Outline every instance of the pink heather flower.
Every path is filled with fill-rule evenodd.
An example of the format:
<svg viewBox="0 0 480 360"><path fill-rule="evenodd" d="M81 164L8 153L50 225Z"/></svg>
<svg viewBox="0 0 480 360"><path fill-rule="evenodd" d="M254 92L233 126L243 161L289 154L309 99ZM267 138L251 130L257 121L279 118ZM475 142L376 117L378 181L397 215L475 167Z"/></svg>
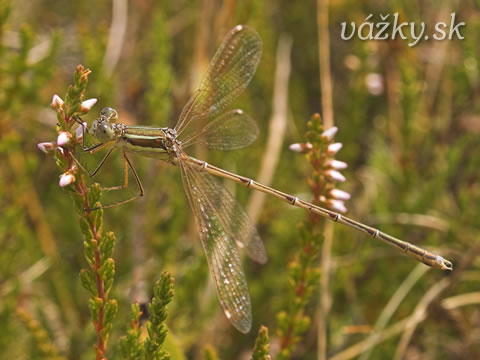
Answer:
<svg viewBox="0 0 480 360"><path fill-rule="evenodd" d="M327 165L336 170L340 170L344 169L348 167L348 164L342 161L334 160L336 159L331 159L327 161Z"/></svg>
<svg viewBox="0 0 480 360"><path fill-rule="evenodd" d="M332 209L339 212L345 213L347 212L347 208L345 206L344 202L340 200L329 200L328 203L331 209Z"/></svg>
<svg viewBox="0 0 480 360"><path fill-rule="evenodd" d="M38 149L45 153L48 153L53 151L57 148L56 144L55 144L51 142L43 142L37 144Z"/></svg>
<svg viewBox="0 0 480 360"><path fill-rule="evenodd" d="M325 172L325 174L333 180L338 182L342 182L346 180L346 178L339 172L335 170L330 169Z"/></svg>
<svg viewBox="0 0 480 360"><path fill-rule="evenodd" d="M83 136L83 132L87 129L87 123L85 122L83 122L82 125L78 126L76 130L75 131L75 138L79 140L81 140Z"/></svg>
<svg viewBox="0 0 480 360"><path fill-rule="evenodd" d="M366 86L369 93L375 96L381 95L383 93L384 89L384 80L382 75L377 73L368 73L365 79Z"/></svg>
<svg viewBox="0 0 480 360"><path fill-rule="evenodd" d="M88 111L96 104L97 100L96 98L91 98L93 99L89 99L82 102L81 106L81 110L82 112L86 112Z"/></svg>
<svg viewBox="0 0 480 360"><path fill-rule="evenodd" d="M64 102L59 96L55 94L53 97L51 102L51 106L55 109L61 108L63 106Z"/></svg>
<svg viewBox="0 0 480 360"><path fill-rule="evenodd" d="M289 148L291 151L298 152L302 153L313 148L311 143L294 143L289 146Z"/></svg>
<svg viewBox="0 0 480 360"><path fill-rule="evenodd" d="M330 192L331 197L338 200L349 200L351 196L350 195L349 193L338 189L332 189Z"/></svg>
<svg viewBox="0 0 480 360"><path fill-rule="evenodd" d="M58 136L57 139L57 145L59 146L63 146L67 144L70 140L72 136L71 133L65 131L61 131Z"/></svg>
<svg viewBox="0 0 480 360"><path fill-rule="evenodd" d="M327 139L328 140L332 140L336 133L337 133L338 129L338 128L334 126L324 131L321 135L323 137Z"/></svg>
<svg viewBox="0 0 480 360"><path fill-rule="evenodd" d="M72 174L68 172L65 173L60 175L59 186L62 187L68 186L70 184L74 182L75 182L75 176Z"/></svg>
<svg viewBox="0 0 480 360"><path fill-rule="evenodd" d="M328 146L328 152L333 155L337 153L343 146L343 144L341 143L333 143Z"/></svg>

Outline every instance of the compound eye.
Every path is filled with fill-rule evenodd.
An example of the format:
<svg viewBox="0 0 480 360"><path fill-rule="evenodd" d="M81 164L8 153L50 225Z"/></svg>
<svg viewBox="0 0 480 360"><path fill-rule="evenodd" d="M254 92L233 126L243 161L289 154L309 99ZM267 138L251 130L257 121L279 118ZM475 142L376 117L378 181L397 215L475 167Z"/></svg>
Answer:
<svg viewBox="0 0 480 360"><path fill-rule="evenodd" d="M115 136L115 131L112 124L108 122L104 121L97 124L97 127L95 132L95 136L98 140L103 141L107 141L113 139Z"/></svg>
<svg viewBox="0 0 480 360"><path fill-rule="evenodd" d="M118 114L116 110L110 107L105 107L101 112L101 117L105 120L111 122L116 122L118 119Z"/></svg>

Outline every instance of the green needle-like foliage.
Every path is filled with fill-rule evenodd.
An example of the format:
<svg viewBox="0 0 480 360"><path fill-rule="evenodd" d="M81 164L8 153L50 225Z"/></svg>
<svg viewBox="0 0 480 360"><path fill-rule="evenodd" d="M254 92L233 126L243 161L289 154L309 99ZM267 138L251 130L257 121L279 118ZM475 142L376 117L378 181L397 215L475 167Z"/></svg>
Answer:
<svg viewBox="0 0 480 360"><path fill-rule="evenodd" d="M139 304L136 303L131 305L131 322L130 327L127 331L127 335L122 337L120 343L121 352L124 358L130 360L139 360L144 359L144 346L140 339L142 331L140 325L140 318L142 314Z"/></svg>
<svg viewBox="0 0 480 360"><path fill-rule="evenodd" d="M255 345L251 359L254 360L270 360L271 358L270 353L270 349L268 332L268 328L264 326L261 326L258 333L257 338L255 342Z"/></svg>
<svg viewBox="0 0 480 360"><path fill-rule="evenodd" d="M165 321L167 317L167 306L173 298L174 292L173 288L174 280L168 272L164 272L154 287L154 297L149 305L150 319L146 324L147 334L145 341L141 340L142 329L140 323L140 318L142 315L139 304L132 304L131 309L131 323L130 327L127 331L127 335L122 337L120 344L121 352L124 358L131 360L135 359L156 360L165 360L170 359L170 355L163 348L168 330Z"/></svg>
<svg viewBox="0 0 480 360"><path fill-rule="evenodd" d="M158 280L154 288L154 296L150 305L149 304L150 320L147 324L147 329L148 335L145 341L145 359L150 360L164 360L169 359L168 353L162 349L168 330L165 321L167 317L167 306L173 298L174 292L173 288L174 280L168 272L164 272L161 276L160 280Z"/></svg>

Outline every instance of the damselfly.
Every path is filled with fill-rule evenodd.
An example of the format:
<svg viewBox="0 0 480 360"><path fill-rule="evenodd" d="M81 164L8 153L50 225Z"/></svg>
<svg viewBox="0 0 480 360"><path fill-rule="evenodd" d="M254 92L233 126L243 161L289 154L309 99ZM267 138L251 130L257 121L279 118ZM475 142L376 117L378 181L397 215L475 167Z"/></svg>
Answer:
<svg viewBox="0 0 480 360"><path fill-rule="evenodd" d="M264 264L267 258L264 246L255 228L240 205L216 177L226 178L248 187L277 197L293 205L364 232L398 248L415 259L429 266L452 271L452 263L440 256L334 212L236 174L227 171L187 155L184 150L193 144L200 143L211 149L230 150L249 146L257 137L258 129L254 121L240 109L221 114L246 87L254 75L262 53L262 42L258 34L251 28L239 25L234 28L225 39L213 58L199 88L185 106L174 129L142 126L129 126L117 123L118 113L112 108L103 108L100 118L94 121L90 132L100 143L83 150L94 153L102 149L109 149L97 167L90 175L94 176L116 148L122 152L125 176L124 184L110 189L127 188L129 168L132 172L139 190L136 196L120 202L125 203L144 195L144 188L127 154L132 153L161 159L179 166L185 191L196 221L210 271L215 283L219 300L226 316L239 331L246 333L250 330L252 321L250 298L237 247L244 248L251 259ZM203 126L199 131L193 128L199 124ZM119 203L103 206L109 207Z"/></svg>

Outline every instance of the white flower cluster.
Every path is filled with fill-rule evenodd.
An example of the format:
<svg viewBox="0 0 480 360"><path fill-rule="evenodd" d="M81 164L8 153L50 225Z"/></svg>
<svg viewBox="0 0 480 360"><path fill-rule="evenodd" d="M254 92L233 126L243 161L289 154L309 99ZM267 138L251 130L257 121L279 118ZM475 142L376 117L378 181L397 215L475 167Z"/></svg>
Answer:
<svg viewBox="0 0 480 360"><path fill-rule="evenodd" d="M337 160L333 158L343 146L343 144L339 142L333 142L335 136L338 130L338 127L331 127L323 132L321 136L329 143L327 147L327 159L324 164L325 171L324 173L329 182L335 183L336 182L344 182L346 179L340 171L347 168L347 163ZM349 193L339 189L332 188L319 199L327 206L333 210L344 213L347 211L344 201L349 200L351 196ZM297 152L306 153L312 150L312 143L296 143L289 146L290 150Z"/></svg>
<svg viewBox="0 0 480 360"><path fill-rule="evenodd" d="M65 147L73 141L80 142L87 127L87 123L83 121L82 125L77 127L73 135L68 131L60 131L55 142L42 142L37 144L37 147L43 152L48 154L58 150L62 156L65 154ZM75 174L78 170L76 166L72 165L67 171L59 176L59 187L65 187L75 182ZM98 99L93 98L82 102L80 109L80 111L85 112L89 111L94 106ZM56 110L63 110L64 102L59 96L55 94L52 99L51 106Z"/></svg>

